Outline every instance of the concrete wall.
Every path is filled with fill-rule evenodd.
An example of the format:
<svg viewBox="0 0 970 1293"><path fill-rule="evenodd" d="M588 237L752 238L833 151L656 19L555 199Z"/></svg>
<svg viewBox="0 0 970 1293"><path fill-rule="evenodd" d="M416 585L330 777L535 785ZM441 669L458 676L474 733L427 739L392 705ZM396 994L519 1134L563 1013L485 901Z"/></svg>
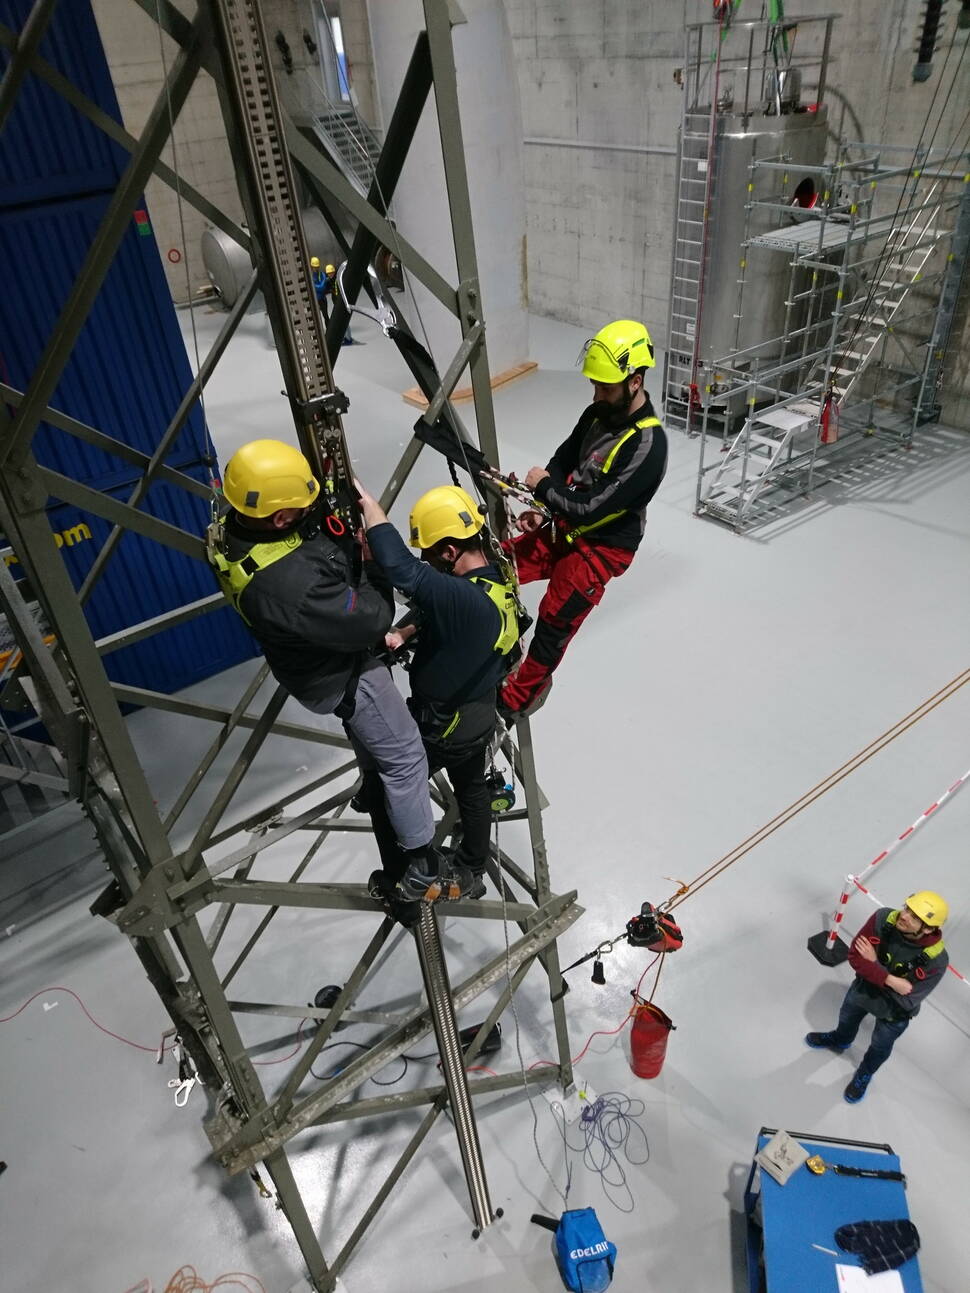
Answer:
<svg viewBox="0 0 970 1293"><path fill-rule="evenodd" d="M93 0L93 6L117 93L125 127L132 135L139 135L164 83L163 50L165 66L171 68L178 46L165 35L161 50L158 25L130 0ZM162 153L163 160L234 220L240 221L243 215L214 82L204 73L199 75L176 122L173 149L171 141ZM208 222L183 200L180 220L179 203L173 188L152 177L146 187L146 200L174 300L186 301L191 293L208 284L201 257L200 238ZM182 259L175 265L168 257L169 251L177 251ZM183 4L182 9L190 14L194 7Z"/></svg>
<svg viewBox="0 0 970 1293"><path fill-rule="evenodd" d="M673 72L684 63L683 23L710 20L708 0L612 0L598 4L544 0L506 0L516 57L525 135L529 289L531 309L590 329L620 315L642 317L661 345L666 339L675 177L675 151L683 100ZM933 107L924 142L967 141L966 111L970 98L970 56L959 59L968 32L956 29L956 5L946 11L942 41L929 82L913 83L911 70L923 8L905 0L842 0L831 53L829 107L833 127L850 137L914 146ZM947 413L955 416L954 396L963 395L963 425L970 424L970 377L966 355L970 341L970 321L951 346ZM787 7L791 14L811 16L833 11L827 0L794 0ZM810 29L797 34L799 52L805 52ZM957 65L960 73L943 107Z"/></svg>

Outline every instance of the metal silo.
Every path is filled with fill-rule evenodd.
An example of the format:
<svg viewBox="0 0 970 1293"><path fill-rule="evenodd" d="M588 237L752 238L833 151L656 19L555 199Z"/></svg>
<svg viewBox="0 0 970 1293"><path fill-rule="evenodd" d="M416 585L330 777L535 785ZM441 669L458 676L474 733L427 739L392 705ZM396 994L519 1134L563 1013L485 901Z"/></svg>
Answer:
<svg viewBox="0 0 970 1293"><path fill-rule="evenodd" d="M797 324L799 303L793 300L791 271L785 258L746 247L750 238L807 216L819 197L811 170L824 164L828 134L827 111L823 101L831 19L792 19L785 23L704 23L687 28L687 61L682 73L685 101L679 138L677 204L669 316L665 401L667 422L690 429L691 416L717 382L717 360L738 351L758 347L761 360L770 359L771 343ZM796 63L790 34L797 25L803 54ZM777 170L752 163L776 160ZM766 205L772 194L783 196Z"/></svg>

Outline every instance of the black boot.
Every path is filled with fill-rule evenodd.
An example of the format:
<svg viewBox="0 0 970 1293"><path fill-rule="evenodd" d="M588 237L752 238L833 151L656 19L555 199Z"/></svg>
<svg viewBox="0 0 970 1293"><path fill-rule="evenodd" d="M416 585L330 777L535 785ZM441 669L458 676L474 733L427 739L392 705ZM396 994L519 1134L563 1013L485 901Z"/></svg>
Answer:
<svg viewBox="0 0 970 1293"><path fill-rule="evenodd" d="M484 891L484 885L480 877L474 877L471 871L454 860L444 856L430 844L421 849L403 851L411 859L403 876L397 885L397 892L406 900L434 902L441 901L455 901L465 898L480 897Z"/></svg>

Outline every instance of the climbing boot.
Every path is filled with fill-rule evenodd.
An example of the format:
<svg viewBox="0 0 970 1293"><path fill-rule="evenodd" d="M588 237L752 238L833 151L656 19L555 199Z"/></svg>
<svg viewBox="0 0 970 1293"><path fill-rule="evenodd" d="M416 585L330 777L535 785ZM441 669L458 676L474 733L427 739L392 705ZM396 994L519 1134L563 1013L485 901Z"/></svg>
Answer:
<svg viewBox="0 0 970 1293"><path fill-rule="evenodd" d="M429 849L425 858L416 860L411 863L396 887L398 897L407 900L433 903L441 901L455 901L483 896L484 882L480 876L475 876L468 868Z"/></svg>
<svg viewBox="0 0 970 1293"><path fill-rule="evenodd" d="M855 1104L862 1100L865 1095L873 1074L858 1069L844 1091L844 1098L847 1103Z"/></svg>
<svg viewBox="0 0 970 1293"><path fill-rule="evenodd" d="M835 1042L835 1032L811 1032L805 1036L805 1043L810 1047L818 1049L821 1048L829 1049L837 1053L841 1053L848 1048Z"/></svg>

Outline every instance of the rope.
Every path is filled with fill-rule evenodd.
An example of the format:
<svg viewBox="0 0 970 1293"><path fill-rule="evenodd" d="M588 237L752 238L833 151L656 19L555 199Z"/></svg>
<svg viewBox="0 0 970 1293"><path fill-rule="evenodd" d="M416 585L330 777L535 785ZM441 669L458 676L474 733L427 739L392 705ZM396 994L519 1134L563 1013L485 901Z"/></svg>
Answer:
<svg viewBox="0 0 970 1293"><path fill-rule="evenodd" d="M703 871L692 881L681 886L664 906L668 910L672 910L729 868L781 827L848 776L970 681L969 667L842 765Z"/></svg>
<svg viewBox="0 0 970 1293"><path fill-rule="evenodd" d="M200 372L201 364L198 335L194 310L194 297L191 278L189 248L185 225L183 197L175 130L175 120L172 103L159 0L155 0L155 16L159 40L159 50L166 93L169 123L169 140L172 152L172 168L176 182L175 187L186 288L193 344L196 375ZM217 478L212 465L218 460L210 433L205 406L204 387L200 385L198 398L202 416L204 436L208 460L205 464L212 492L213 520L217 507Z"/></svg>

